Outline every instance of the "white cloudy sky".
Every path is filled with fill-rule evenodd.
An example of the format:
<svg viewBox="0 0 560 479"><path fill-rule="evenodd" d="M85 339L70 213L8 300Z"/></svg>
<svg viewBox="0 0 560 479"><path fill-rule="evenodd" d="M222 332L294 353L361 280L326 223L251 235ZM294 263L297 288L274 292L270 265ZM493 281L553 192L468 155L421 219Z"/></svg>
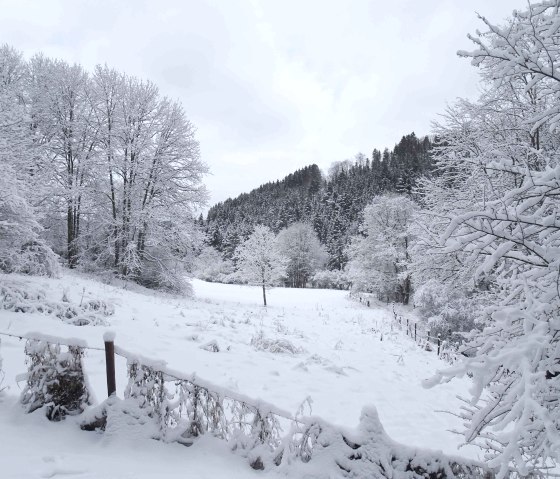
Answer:
<svg viewBox="0 0 560 479"><path fill-rule="evenodd" d="M471 48L465 34L483 27L475 11L499 23L515 8L524 8L526 0L162 0L158 2L145 0L108 1L104 0L0 0L0 42L7 42L29 56L38 51L92 68L96 63L106 63L121 70L154 81L165 95L180 99L198 131L202 154L213 174L206 179L213 203L249 190L266 181L278 179L301 166L316 163L325 170L334 161L353 157L359 150L369 155L373 148L391 147L405 134L414 131L420 135L430 132L430 123L455 97L477 95L477 73L467 60L457 58L456 50Z"/></svg>

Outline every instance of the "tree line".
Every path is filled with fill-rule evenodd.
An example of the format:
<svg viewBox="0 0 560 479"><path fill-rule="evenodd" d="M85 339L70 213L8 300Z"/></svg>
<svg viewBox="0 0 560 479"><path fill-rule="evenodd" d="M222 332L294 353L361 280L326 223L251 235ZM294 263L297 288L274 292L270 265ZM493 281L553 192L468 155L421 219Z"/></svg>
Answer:
<svg viewBox="0 0 560 479"><path fill-rule="evenodd" d="M323 174L317 165L311 165L297 171L278 181L265 184L250 192L214 205L208 212L206 220L199 218L199 223L206 229L209 244L224 254L225 258L232 258L234 250L241 241L249 235L257 224L267 225L275 234L295 223L303 222L311 225L328 252L327 265L329 270L342 270L348 261L346 250L352 235L357 234L365 206L375 197L384 193L397 192L412 197L417 180L432 170L431 150L433 145L429 137L419 138L412 133L403 137L392 151L374 149L370 158L360 153L353 159L335 163L331 167L327 175Z"/></svg>
<svg viewBox="0 0 560 479"><path fill-rule="evenodd" d="M183 287L183 266L192 250L197 235L192 218L196 207L206 202L206 193L201 181L208 168L201 160L195 129L179 103L161 95L156 85L102 65L89 72L77 64L73 65L38 54L27 60L13 48L4 44L0 50L0 157L5 174L0 181L5 182L9 193L1 195L2 228L12 231L3 237L0 266L5 271L23 271L38 262L25 259L33 250L36 255L50 256L50 250L60 255L70 268L109 271L151 286L179 289ZM13 223L20 231L13 231Z"/></svg>

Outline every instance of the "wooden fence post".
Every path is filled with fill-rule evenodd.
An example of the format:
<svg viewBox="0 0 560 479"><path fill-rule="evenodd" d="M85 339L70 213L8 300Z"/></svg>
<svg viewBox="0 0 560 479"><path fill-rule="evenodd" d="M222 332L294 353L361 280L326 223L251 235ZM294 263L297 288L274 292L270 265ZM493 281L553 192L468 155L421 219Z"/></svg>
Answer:
<svg viewBox="0 0 560 479"><path fill-rule="evenodd" d="M438 346L437 353L438 357L440 356L441 344L441 335L442 334L438 333L437 342L437 348Z"/></svg>
<svg viewBox="0 0 560 479"><path fill-rule="evenodd" d="M107 388L109 397L116 393L115 365L115 361L114 344L115 333L111 332L106 332L104 335L105 352L106 366Z"/></svg>

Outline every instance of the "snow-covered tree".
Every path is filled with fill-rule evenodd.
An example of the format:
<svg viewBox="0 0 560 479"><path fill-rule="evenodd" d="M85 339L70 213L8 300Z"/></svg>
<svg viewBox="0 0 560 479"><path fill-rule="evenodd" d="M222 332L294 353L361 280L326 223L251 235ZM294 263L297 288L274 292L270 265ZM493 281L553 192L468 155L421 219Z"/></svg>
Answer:
<svg viewBox="0 0 560 479"><path fill-rule="evenodd" d="M278 246L277 238L268 227L262 225L258 225L247 239L239 245L235 251L234 257L237 269L242 280L254 285L258 285L262 287L263 299L264 306L267 306L266 294L266 290L272 286L278 284L279 280L286 274L286 268L287 260L281 253Z"/></svg>
<svg viewBox="0 0 560 479"><path fill-rule="evenodd" d="M50 203L50 221L64 224L66 232L66 257L70 268L76 267L80 257L82 229L86 220L84 216L87 212L91 213L91 189L94 178L98 126L94 114L91 98L91 86L89 74L79 64L70 65L63 61L50 59L38 54L30 62L30 75L29 90L31 114L36 137L41 146L41 166L48 177L48 195Z"/></svg>
<svg viewBox="0 0 560 479"><path fill-rule="evenodd" d="M360 230L360 234L354 237L348 249L349 262L347 266L347 275L355 290L373 292L388 301L392 300L408 304L411 292L411 282L409 269L410 255L412 240L409 229L414 214L415 206L411 200L403 196L393 195L376 197L373 202L365 208L363 215L364 219Z"/></svg>
<svg viewBox="0 0 560 479"><path fill-rule="evenodd" d="M29 119L25 105L25 90L26 68L20 53L5 45L0 48L0 163L2 170L0 177L0 271L9 272L22 272L32 274L57 275L58 265L55 255L40 237L41 226L37 220L35 212L28 201L32 188L30 160L35 150L29 128Z"/></svg>
<svg viewBox="0 0 560 479"><path fill-rule="evenodd" d="M313 274L325 264L327 259L327 254L325 248L320 242L317 235L310 224L303 223L295 223L290 226L279 233L277 238L280 251L288 260L286 272L289 286L298 288L305 287Z"/></svg>
<svg viewBox="0 0 560 479"><path fill-rule="evenodd" d="M179 104L162 97L154 84L129 77L122 77L103 70L97 70L96 79L100 105L98 115L103 119L102 148L108 179L106 187L108 201L103 216L109 235L114 264L122 276L135 278L148 285L164 284L170 286L181 278L180 266L198 238L194 226L194 208L205 203L206 193L201 183L202 176L207 172L207 167L200 159L199 145L194 136L195 130Z"/></svg>
<svg viewBox="0 0 560 479"><path fill-rule="evenodd" d="M480 312L488 302L486 296L477 294L477 291L459 287L453 283L434 279L422 281L415 279L414 284L416 285L413 297L414 306L427 324L428 329L433 337L438 336L442 339L462 343L465 332L469 332L478 327L477 321L480 316Z"/></svg>
<svg viewBox="0 0 560 479"><path fill-rule="evenodd" d="M52 251L39 236L42 227L36 220L33 210L22 195L18 186L22 183L18 181L11 165L4 165L3 173L0 177L0 270L7 273L18 272L22 273L55 276L59 273L58 261Z"/></svg>
<svg viewBox="0 0 560 479"><path fill-rule="evenodd" d="M222 254L214 248L210 246L206 246L201 251L196 258L194 264L194 273L196 277L208 281L227 282L229 276L233 271L233 264L228 260L223 258Z"/></svg>
<svg viewBox="0 0 560 479"><path fill-rule="evenodd" d="M489 465L499 470L499 477L505 477L513 466L523 477L533 471L543 471L560 458L560 353L560 297L558 283L560 264L560 222L558 193L560 189L560 151L558 142L560 77L557 72L560 50L557 40L560 17L558 1L546 1L529 5L525 11L516 12L503 28L483 19L489 31L472 39L478 48L472 53L461 52L481 68L488 89L477 103L462 102L451 110L446 123L436 131L441 140L437 152L438 176L426 185L426 199L432 213L432 221L426 221L426 239L434 245L426 250L428 261L432 260L434 268L424 268L429 273L439 267L450 279L471 277L474 287L487 289L495 304L482 310L479 319L485 327L481 332L472 335L464 351L470 356L462 364L437 374L434 383L468 373L473 376L472 396L459 414L465 421L465 440L484 447ZM431 241L431 235L439 235L439 241Z"/></svg>
<svg viewBox="0 0 560 479"><path fill-rule="evenodd" d="M120 73L107 67L98 66L92 76L80 66L37 55L26 63L16 55L5 55L3 90L10 90L10 109L2 105L0 116L20 116L24 121L6 121L12 131L0 136L10 143L4 148L0 143L0 157L17 155L17 166L11 158L12 171L32 195L31 204L38 208L47 241L66 258L70 267L111 270L124 277L133 279L148 286L180 289L184 287L185 270L192 258L194 247L202 240L194 225L195 209L205 202L206 192L200 181L208 169L201 160L195 130L179 104L161 96L156 85Z"/></svg>

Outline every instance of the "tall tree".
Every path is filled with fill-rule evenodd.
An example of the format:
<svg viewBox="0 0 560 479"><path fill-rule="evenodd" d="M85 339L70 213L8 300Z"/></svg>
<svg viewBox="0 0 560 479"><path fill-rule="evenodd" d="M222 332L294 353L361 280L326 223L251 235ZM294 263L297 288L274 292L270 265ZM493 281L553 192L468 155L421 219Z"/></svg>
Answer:
<svg viewBox="0 0 560 479"><path fill-rule="evenodd" d="M288 282L291 287L300 288L305 287L313 274L326 263L327 255L325 248L320 242L314 230L309 224L303 223L294 223L284 230L280 231L277 238L280 251L288 260L286 272Z"/></svg>
<svg viewBox="0 0 560 479"><path fill-rule="evenodd" d="M78 263L80 252L81 228L83 219L84 205L88 197L86 192L92 179L93 166L98 128L93 112L89 75L78 64L71 65L59 60L51 60L39 55L32 59L30 63L32 83L31 88L31 107L34 126L42 144L43 164L50 173L54 207L63 210L66 224L66 249L68 265L73 269Z"/></svg>
<svg viewBox="0 0 560 479"><path fill-rule="evenodd" d="M39 235L42 230L30 201L32 186L32 159L35 151L26 103L26 94L27 68L20 53L5 44L0 49L0 164L2 168L0 179L0 272L20 272L36 274L56 275L59 269L56 257Z"/></svg>
<svg viewBox="0 0 560 479"><path fill-rule="evenodd" d="M352 242L348 249L350 260L347 267L348 275L354 289L376 293L379 297L389 301L396 301L408 304L411 292L411 281L409 268L412 243L410 228L415 208L415 204L408 198L396 195L378 196L364 211L364 220L360 230L360 234L353 238Z"/></svg>
<svg viewBox="0 0 560 479"><path fill-rule="evenodd" d="M427 204L432 203L432 221L427 221L429 234L439 234L439 241L428 252L453 275L471 276L474 283L485 284L494 298L494 305L483 310L479 319L485 327L481 332L475 332L466 346L471 357L450 370L440 372L434 382L465 373L472 374L475 387L460 414L465 421L464 439L484 447L490 465L499 470L498 477L506 477L513 466L523 477L532 472L545 472L552 462L560 460L560 409L557 404L560 393L560 322L560 296L558 286L558 272L560 268L560 229L558 193L560 189L560 153L557 137L560 110L558 106L560 49L557 38L560 15L558 1L546 1L528 5L525 11L516 11L503 28L483 19L489 31L472 38L476 45L475 52L461 52L481 68L488 89L477 103L462 102L450 111L447 123L436 131L441 140L437 155L438 176L426 185Z"/></svg>

